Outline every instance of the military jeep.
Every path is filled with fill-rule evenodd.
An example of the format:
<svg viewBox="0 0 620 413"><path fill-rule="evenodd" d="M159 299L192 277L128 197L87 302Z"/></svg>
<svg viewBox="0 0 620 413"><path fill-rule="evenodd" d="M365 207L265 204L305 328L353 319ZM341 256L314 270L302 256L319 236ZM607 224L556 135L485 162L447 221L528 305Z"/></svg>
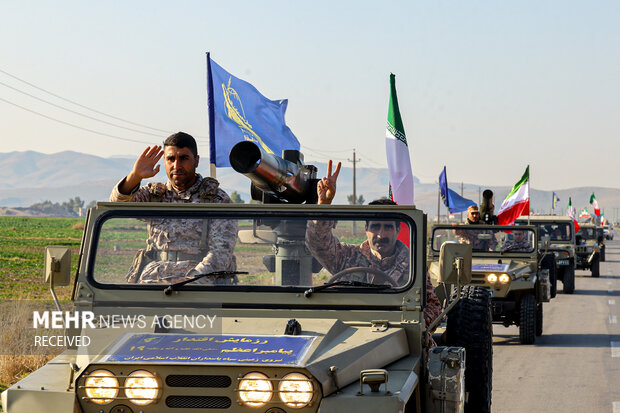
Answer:
<svg viewBox="0 0 620 413"><path fill-rule="evenodd" d="M537 229L533 226L519 226L518 229L513 226L483 225L438 225L433 227L430 250L436 262L441 246L450 241L472 245L472 280L468 285L485 288L492 297L492 314L494 323L508 326L516 324L519 328L519 339L522 344L533 344L536 337L543 333L543 302L550 302L551 288L548 268L542 268L538 261L538 244L536 234ZM513 239L520 230L519 241Z"/></svg>
<svg viewBox="0 0 620 413"><path fill-rule="evenodd" d="M602 238L599 234L598 229L595 224L589 224L583 223L581 226L575 237L576 247L575 245L576 263L576 268L583 270L591 270L591 277L600 277L600 265L602 253L601 246L602 242Z"/></svg>
<svg viewBox="0 0 620 413"><path fill-rule="evenodd" d="M538 227L539 254L542 260L554 263L554 265L549 265L550 270L551 290L551 298L555 297L557 289L557 281L561 280L563 284L563 292L567 294L573 294L575 286L575 238L574 223L573 219L567 216L543 215L529 216L529 219L522 217L516 220L517 225L527 225L529 223Z"/></svg>
<svg viewBox="0 0 620 413"><path fill-rule="evenodd" d="M88 211L72 296L72 310L34 318L61 320L70 343L57 357L2 393L2 404L8 413L59 412L179 412L183 411L262 412L461 412L467 399L465 384L465 350L460 347L429 347L430 332L423 315L426 302L425 213L412 207L388 206L354 206L221 204L101 203ZM409 258L404 281L396 283L383 272L359 266L331 274L317 265L306 244L305 233L310 222L327 220L338 240L357 246L366 239L353 231L369 221L390 221L408 228ZM239 229L234 251L237 271L214 271L194 276L168 271L195 257L196 251L170 250L154 254L144 269L160 266L163 270L151 277L129 277L143 251L157 245L148 239L151 225L184 226L187 239L198 237L218 220L232 221ZM472 258L461 245L446 245L439 257L440 281L455 285L471 281L471 270L462 263ZM45 275L51 289L70 283L69 249L57 246L46 251ZM517 261L522 257L511 254L501 258ZM539 282L534 271L527 282ZM521 265L514 276L523 277Z"/></svg>

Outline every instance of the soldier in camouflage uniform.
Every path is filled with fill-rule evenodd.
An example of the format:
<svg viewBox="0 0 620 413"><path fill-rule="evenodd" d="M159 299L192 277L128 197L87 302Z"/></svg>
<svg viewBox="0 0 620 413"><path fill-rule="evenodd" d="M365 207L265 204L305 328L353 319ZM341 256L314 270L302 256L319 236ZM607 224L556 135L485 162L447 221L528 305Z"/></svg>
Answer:
<svg viewBox="0 0 620 413"><path fill-rule="evenodd" d="M236 220L166 219L149 219L147 248L139 251L127 276L127 282L153 283L181 281L199 274L215 271L236 271L234 251L237 233L237 224ZM218 181L212 178L204 178L195 172L199 160L196 143L193 137L183 132L177 132L166 139L163 152L161 146L147 147L137 160L131 172L114 187L110 196L110 201L115 202L232 203L231 199L219 186ZM145 186L139 187L141 180L156 175L161 167L157 164L163 155L168 183L150 183ZM227 281L206 277L199 282L208 283L218 283Z"/></svg>
<svg viewBox="0 0 620 413"><path fill-rule="evenodd" d="M502 248L501 247L501 252L527 252L532 250L533 246L531 242L526 238L526 231L516 230L513 233L513 239L506 242Z"/></svg>
<svg viewBox="0 0 620 413"><path fill-rule="evenodd" d="M333 274L348 268L361 266L379 269L391 278L395 285L402 286L408 282L410 253L408 247L397 238L400 227L399 222L389 221L368 221L366 225L366 234L368 239L360 245L353 245L342 243L332 234L333 221L323 220L312 221L308 222L306 234L306 245L315 258L329 271ZM339 162L332 176L332 164L331 159L328 164L328 174L317 183L318 204L331 204L335 195L337 178L341 166ZM441 314L441 306L427 272L426 277L427 303L424 312L424 318L427 326ZM369 204L390 204L395 205L394 201L378 200ZM367 274L365 279L360 281L371 282L375 275ZM429 335L429 343L434 346L434 342Z"/></svg>
<svg viewBox="0 0 620 413"><path fill-rule="evenodd" d="M497 246L497 241L493 235L493 231L487 230L460 230L456 229L455 234L460 237L463 242L472 245L472 251L494 251ZM467 212L467 224L480 225L484 223L480 221L480 213L478 207L474 205L468 207ZM482 240L478 238L478 234L491 234L492 238L489 240Z"/></svg>

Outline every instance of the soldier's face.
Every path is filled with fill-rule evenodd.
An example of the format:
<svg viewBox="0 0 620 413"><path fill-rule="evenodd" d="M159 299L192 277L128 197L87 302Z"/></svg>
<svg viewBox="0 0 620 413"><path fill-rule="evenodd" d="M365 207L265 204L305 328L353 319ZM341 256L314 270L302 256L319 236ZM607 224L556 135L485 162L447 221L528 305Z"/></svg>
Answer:
<svg viewBox="0 0 620 413"><path fill-rule="evenodd" d="M468 214L468 219L472 222L478 222L480 218L480 214L479 211L469 211Z"/></svg>
<svg viewBox="0 0 620 413"><path fill-rule="evenodd" d="M515 231L514 234L514 240L517 242L521 242L525 240L525 233L522 231Z"/></svg>
<svg viewBox="0 0 620 413"><path fill-rule="evenodd" d="M371 249L379 253L383 257L389 256L392 254L395 247L400 226L396 227L396 223L392 221L369 221L366 227L366 233Z"/></svg>
<svg viewBox="0 0 620 413"><path fill-rule="evenodd" d="M195 171L198 165L199 156L194 157L192 152L188 147L180 148L173 146L166 146L164 150L164 159L165 167L169 180L176 189L182 191L188 189L196 180L196 175Z"/></svg>

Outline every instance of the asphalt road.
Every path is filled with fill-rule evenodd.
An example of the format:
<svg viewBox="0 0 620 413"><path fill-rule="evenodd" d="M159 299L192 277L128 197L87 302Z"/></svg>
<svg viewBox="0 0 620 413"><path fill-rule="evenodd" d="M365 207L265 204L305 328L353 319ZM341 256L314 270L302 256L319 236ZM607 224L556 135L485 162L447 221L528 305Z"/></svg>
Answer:
<svg viewBox="0 0 620 413"><path fill-rule="evenodd" d="M520 345L518 339L518 328L514 326L507 328L501 325L494 325L494 361L492 411L500 413L560 412L565 413L576 412L580 413L601 412L620 413L620 326L618 322L620 315L620 241L606 241L606 262L601 263L601 278L592 278L589 271L576 271L575 291L573 295L562 294L560 281L557 296L544 306L543 336L537 337L535 345Z"/></svg>

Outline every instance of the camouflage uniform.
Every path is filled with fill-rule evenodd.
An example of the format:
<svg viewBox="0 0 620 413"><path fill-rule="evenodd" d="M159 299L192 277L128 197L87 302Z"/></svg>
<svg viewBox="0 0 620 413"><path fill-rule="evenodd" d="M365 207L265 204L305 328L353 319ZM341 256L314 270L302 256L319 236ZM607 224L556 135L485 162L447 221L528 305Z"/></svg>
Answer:
<svg viewBox="0 0 620 413"><path fill-rule="evenodd" d="M306 245L312 254L330 273L334 274L345 269L353 267L369 267L379 269L389 276L399 286L404 286L408 280L410 251L404 243L397 241L393 255L380 259L372 253L368 240L364 241L360 246L341 243L332 233L333 221L314 221L310 220L307 225L306 238ZM441 314L441 306L427 272L426 277L426 285L427 301L424 310L424 317L427 326ZM371 282L368 278L360 281ZM431 345L435 342L429 337Z"/></svg>
<svg viewBox="0 0 620 413"><path fill-rule="evenodd" d="M530 241L525 240L520 242L513 241L515 240L507 241L501 249L501 252L527 252L532 250L533 247Z"/></svg>
<svg viewBox="0 0 620 413"><path fill-rule="evenodd" d="M185 274L194 268L200 273L215 271L236 271L234 251L237 233L237 222L233 220L215 219L211 220L195 219L161 219L149 219L147 248L139 252L127 276L128 282L154 283L161 282L176 282L186 279ZM219 182L212 178L204 178L198 174L196 182L186 191L179 192L169 183L150 183L134 190L128 195L121 194L119 188L125 178L114 187L110 196L110 202L159 202L182 203L231 203L229 196L219 188ZM216 280L203 278L199 282L212 283Z"/></svg>

